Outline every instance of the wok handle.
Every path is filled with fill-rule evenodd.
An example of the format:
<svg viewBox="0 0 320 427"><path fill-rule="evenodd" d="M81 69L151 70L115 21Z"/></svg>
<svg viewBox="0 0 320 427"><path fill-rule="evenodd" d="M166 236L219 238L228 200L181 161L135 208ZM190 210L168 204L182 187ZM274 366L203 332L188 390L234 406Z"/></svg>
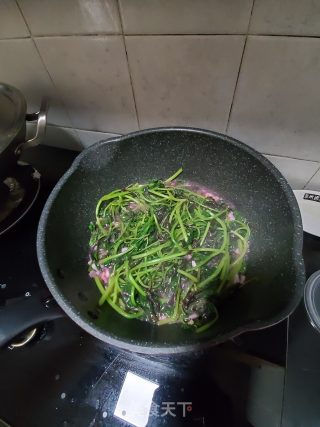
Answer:
<svg viewBox="0 0 320 427"><path fill-rule="evenodd" d="M30 296L16 302L7 305L0 309L0 348L5 345L10 343L14 338L37 324L63 317L64 313L53 299L53 298L47 289L42 289L36 291Z"/></svg>

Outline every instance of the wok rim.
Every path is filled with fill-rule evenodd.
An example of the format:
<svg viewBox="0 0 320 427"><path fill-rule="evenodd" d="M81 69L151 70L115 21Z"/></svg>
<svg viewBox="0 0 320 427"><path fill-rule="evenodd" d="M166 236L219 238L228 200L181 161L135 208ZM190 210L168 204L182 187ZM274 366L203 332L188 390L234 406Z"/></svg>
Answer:
<svg viewBox="0 0 320 427"><path fill-rule="evenodd" d="M295 309L302 298L305 280L305 270L302 256L303 238L303 231L300 211L294 193L286 180L274 165L264 156L250 146L227 135L213 131L190 127L172 126L174 127L158 127L137 131L98 142L83 150L76 158L70 167L55 185L45 204L39 221L36 246L39 265L46 284L54 298L67 315L77 324L88 333L106 343L122 349L138 353L163 355L183 353L205 349L214 346L246 332L264 329L279 323L289 316ZM83 159L92 151L103 145L113 142L120 142L138 136L171 131L196 133L218 138L237 146L244 150L260 162L272 173L286 195L292 216L295 232L293 237L292 254L291 260L296 278L295 283L295 290L293 296L283 310L268 320L257 320L238 327L227 333L191 344L181 345L165 345L165 343L148 345L138 344L109 336L105 330L84 319L80 313L67 299L60 290L50 272L50 268L46 259L45 241L47 221L52 206L61 190L72 175L79 167Z"/></svg>

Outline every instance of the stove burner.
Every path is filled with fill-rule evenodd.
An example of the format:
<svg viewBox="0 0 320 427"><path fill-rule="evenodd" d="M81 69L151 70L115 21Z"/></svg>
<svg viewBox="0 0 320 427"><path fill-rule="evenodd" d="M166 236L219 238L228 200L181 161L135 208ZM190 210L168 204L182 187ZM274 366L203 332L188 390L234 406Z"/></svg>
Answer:
<svg viewBox="0 0 320 427"><path fill-rule="evenodd" d="M0 191L0 236L14 226L29 210L35 201L40 189L40 175L38 171L31 166L20 161L12 172L11 176L6 178L1 184Z"/></svg>
<svg viewBox="0 0 320 427"><path fill-rule="evenodd" d="M264 359L282 367L285 363L287 327L285 322L267 329L244 335L235 339L235 346L228 342L226 347L216 347L206 355L190 360L190 354L175 358L150 356L146 357L121 351L105 344L85 333L66 316L58 320L36 325L38 330L28 344L10 351L3 349L0 353L0 416L13 426L38 427L75 426L80 427L125 425L113 416L118 397L128 371L160 385L153 398L154 403L148 426L190 425L195 426L249 425L243 419L247 406L247 390L252 381L251 366L259 365L256 369L260 371ZM60 150L44 146L25 152L31 164L35 162L43 173L41 194L22 223L0 238L0 308L12 299L19 299L38 288L46 289L38 264L35 243L38 223L43 205L53 185L67 169L78 153L67 150ZM25 191L22 202L0 223L0 230L4 229L3 225L34 198L39 190L40 180L32 177L35 172L31 166L20 165L12 175ZM230 399L235 407L235 422L221 423L217 415L231 414ZM162 404L172 402L175 406L176 417L162 415ZM183 404L193 402L192 411L187 413L188 418L176 419L182 416ZM3 196L8 198L9 187L0 182L0 200L7 200L2 197L1 184L4 188ZM31 185L31 191L18 176L19 170ZM253 354L261 360L245 358L243 353ZM21 336L13 338L15 343L22 340ZM0 419L0 427L9 426ZM313 257L315 266L320 262ZM17 265L16 260L24 260ZM244 360L246 367L239 362ZM319 254L318 247L313 250ZM48 158L53 160L48 165ZM85 294L78 297L85 298Z"/></svg>
<svg viewBox="0 0 320 427"><path fill-rule="evenodd" d="M13 177L7 177L2 183L7 186L8 190L7 197L3 203L1 199L0 216L0 222L10 215L14 209L16 209L23 200L25 195L25 191L18 181Z"/></svg>
<svg viewBox="0 0 320 427"><path fill-rule="evenodd" d="M20 335L15 342L9 343L11 344L7 347L11 350L13 350L15 348L23 347L31 341L32 341L35 336L37 333L37 328L33 328L29 330Z"/></svg>
<svg viewBox="0 0 320 427"><path fill-rule="evenodd" d="M28 329L16 337L15 337L13 341L8 344L7 347L10 350L18 349L20 350L24 347L28 345L29 346L35 345L42 341L50 341L54 333L54 322L50 321L48 322L42 323Z"/></svg>

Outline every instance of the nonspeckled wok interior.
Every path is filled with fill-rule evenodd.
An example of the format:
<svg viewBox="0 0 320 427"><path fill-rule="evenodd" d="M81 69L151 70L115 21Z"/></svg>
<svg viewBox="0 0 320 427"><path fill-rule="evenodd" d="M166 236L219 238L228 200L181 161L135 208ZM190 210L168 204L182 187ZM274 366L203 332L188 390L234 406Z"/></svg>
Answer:
<svg viewBox="0 0 320 427"><path fill-rule="evenodd" d="M84 151L78 156L71 168L59 182L47 202L40 221L37 246L40 266L48 287L67 314L86 330L98 338L121 347L144 353L168 353L186 351L218 343L246 330L259 328L274 324L288 315L299 301L304 283L304 268L302 260L302 230L299 210L292 192L285 180L269 161L247 146L228 137L208 131L180 128L163 128L138 132L113 140L98 143ZM87 264L88 258L89 222L95 218L95 207L98 199L104 194L134 182L145 182L155 178L166 178L182 166L185 171L181 178L199 183L215 191L237 208L248 221L252 232L248 262L247 276L253 280L221 305L219 321L209 330L201 334L182 329L179 325L156 326L136 320L126 320L116 313L105 303L100 313L95 310L99 294L93 281L88 277Z"/></svg>

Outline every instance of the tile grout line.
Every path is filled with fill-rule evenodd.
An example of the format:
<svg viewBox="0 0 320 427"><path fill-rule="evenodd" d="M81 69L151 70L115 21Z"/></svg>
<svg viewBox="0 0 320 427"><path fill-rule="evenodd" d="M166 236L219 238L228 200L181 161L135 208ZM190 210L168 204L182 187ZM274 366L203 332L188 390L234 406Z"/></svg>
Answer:
<svg viewBox="0 0 320 427"><path fill-rule="evenodd" d="M227 33L202 33L197 33L129 33L124 36L131 37L184 37L205 36L212 37L216 37L223 36L221 37L232 36L243 36L266 37L293 38L319 39L320 39L320 35L296 34L289 34L281 33L277 34L267 33L253 33L248 32L232 33L231 32ZM41 35L39 37L49 37L51 36ZM71 35L61 35L59 36L69 36L73 36ZM52 35L54 37L58 37L59 35ZM100 34L95 35L107 35L109 34ZM86 34L77 34L80 35L85 36ZM89 36L91 36L95 34L87 34ZM116 33L110 35L117 35Z"/></svg>
<svg viewBox="0 0 320 427"><path fill-rule="evenodd" d="M246 35L248 36L251 35L250 32L250 28L252 20L253 13L255 5L255 0L253 0L252 3L252 5L250 13L249 21L248 23Z"/></svg>
<svg viewBox="0 0 320 427"><path fill-rule="evenodd" d="M245 40L241 57L236 80L232 99L229 111L228 118L225 130L226 134L228 134L230 123L232 113L236 94L237 89L241 71L247 43L249 32L250 25L252 17L254 7L255 3L255 0L253 0L249 18L248 23Z"/></svg>
<svg viewBox="0 0 320 427"><path fill-rule="evenodd" d="M318 160L312 160L296 157L289 156L285 155L277 154L273 154L261 151L260 153L266 156L277 157L286 159L290 159L295 160L307 162L316 163L320 165L320 161Z"/></svg>
<svg viewBox="0 0 320 427"><path fill-rule="evenodd" d="M123 22L122 17L121 8L119 0L117 0L117 4L118 8L120 23L122 34L123 42L125 50L127 64L130 82L132 93L133 98L136 117L138 127L139 131L141 129L140 125L140 121L138 111L137 105L135 92L134 89L132 76L131 71L131 66L130 68L128 53L127 48L124 31L123 30Z"/></svg>
<svg viewBox="0 0 320 427"><path fill-rule="evenodd" d="M225 130L226 134L228 134L229 126L234 104L235 97L239 79L242 66L242 64L246 48L248 36L246 36L242 53L238 70L238 72L236 80L233 94L229 111L227 122Z"/></svg>
<svg viewBox="0 0 320 427"><path fill-rule="evenodd" d="M307 189L306 188L308 185L319 171L320 171L320 165L319 167L310 178L304 186L303 189Z"/></svg>
<svg viewBox="0 0 320 427"><path fill-rule="evenodd" d="M19 4L17 0L15 0L16 5L23 19L28 31L29 31L29 36L27 37L23 37L26 38L32 38L31 31L31 30L25 17Z"/></svg>
<svg viewBox="0 0 320 427"><path fill-rule="evenodd" d="M63 34L31 34L28 36L24 36L8 37L0 38L0 41L15 40L33 38L47 38L86 37L119 37L123 36L130 37L192 37L200 36L215 37L224 36L222 37L233 36L272 37L287 38L295 38L316 39L320 39L320 35L294 34L285 34L281 33L277 34L263 33L177 33L130 33L130 34L111 32L113 33L103 32L98 33L85 33Z"/></svg>
<svg viewBox="0 0 320 427"><path fill-rule="evenodd" d="M48 123L47 126L49 127L53 127L67 129L84 132L94 133L109 134L120 136L125 135L124 133L120 133L112 131L113 130L103 131L91 129L86 129L70 126L61 125L50 123Z"/></svg>
<svg viewBox="0 0 320 427"><path fill-rule="evenodd" d="M19 10L24 21L30 34L30 38L39 56L41 62L45 70L52 85L59 97L59 101L63 107L66 113L67 117L72 127L69 128L74 130L77 137L77 141L82 147L82 144L78 133L73 126L73 122L71 119L70 113L69 112L63 101L63 96L62 98L60 92L58 89L47 67L41 54L35 41L30 28L21 8L17 0L15 0L15 4L16 3ZM58 126L63 127L65 126L58 125ZM50 103L50 98L49 101Z"/></svg>
<svg viewBox="0 0 320 427"><path fill-rule="evenodd" d="M14 40L26 40L31 38L31 37L30 33L28 36L20 36L10 37L0 38L0 42L2 42Z"/></svg>

